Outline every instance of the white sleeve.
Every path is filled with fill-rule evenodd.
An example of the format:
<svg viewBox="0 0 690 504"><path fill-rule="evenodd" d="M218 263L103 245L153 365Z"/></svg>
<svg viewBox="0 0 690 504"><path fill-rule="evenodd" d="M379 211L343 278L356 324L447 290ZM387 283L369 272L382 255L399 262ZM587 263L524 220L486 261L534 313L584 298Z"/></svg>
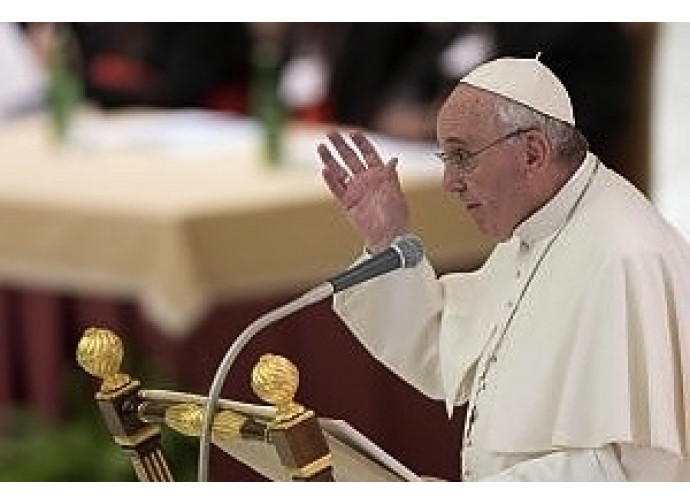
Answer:
<svg viewBox="0 0 690 504"><path fill-rule="evenodd" d="M438 337L440 317L443 306L442 288L429 262L425 259L415 268L398 270L355 286L334 296L333 309L369 352L380 361L427 396L436 399L444 398L440 374Z"/></svg>
<svg viewBox="0 0 690 504"><path fill-rule="evenodd" d="M481 481L547 481L558 482L573 481L627 481L623 467L612 444L596 449L566 449L553 452L546 455L519 463L493 476L482 479Z"/></svg>

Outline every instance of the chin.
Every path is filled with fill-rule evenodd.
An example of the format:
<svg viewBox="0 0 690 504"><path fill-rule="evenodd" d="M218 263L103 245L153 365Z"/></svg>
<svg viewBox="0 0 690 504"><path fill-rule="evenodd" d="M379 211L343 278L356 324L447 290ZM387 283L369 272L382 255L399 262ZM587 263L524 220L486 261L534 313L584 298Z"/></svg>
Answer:
<svg viewBox="0 0 690 504"><path fill-rule="evenodd" d="M508 241L512 236L512 231L499 230L494 228L488 228L480 224L479 228L481 232L492 239L502 242Z"/></svg>

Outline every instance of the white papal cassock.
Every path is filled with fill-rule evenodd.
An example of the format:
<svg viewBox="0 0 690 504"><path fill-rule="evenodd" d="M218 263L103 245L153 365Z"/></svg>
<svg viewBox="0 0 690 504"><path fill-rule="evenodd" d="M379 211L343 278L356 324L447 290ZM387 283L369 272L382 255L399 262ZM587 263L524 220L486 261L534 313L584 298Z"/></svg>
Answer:
<svg viewBox="0 0 690 504"><path fill-rule="evenodd" d="M552 200L516 228L511 239L497 246L479 271L446 275L438 278L426 259L414 269L399 270L336 295L334 309L368 350L385 365L431 398L445 400L450 414L454 406L469 401L462 460L463 479L552 480L690 480L688 449L690 430L690 247L633 186L589 154L580 168Z"/></svg>

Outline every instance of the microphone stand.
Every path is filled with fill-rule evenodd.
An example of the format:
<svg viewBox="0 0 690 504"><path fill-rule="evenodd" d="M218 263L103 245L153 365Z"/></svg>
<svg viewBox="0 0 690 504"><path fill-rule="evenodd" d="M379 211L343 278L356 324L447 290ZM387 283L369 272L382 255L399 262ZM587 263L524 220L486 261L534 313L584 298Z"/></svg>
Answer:
<svg viewBox="0 0 690 504"><path fill-rule="evenodd" d="M265 314L253 322L240 334L227 351L216 372L209 391L203 415L203 423L200 438L198 469L198 482L204 482L208 480L208 469L210 446L210 436L212 428L213 417L225 379L240 352L253 337L257 333L271 324L297 311L330 297L335 292L332 283L326 282L312 289L296 299Z"/></svg>
<svg viewBox="0 0 690 504"><path fill-rule="evenodd" d="M225 378L239 353L253 336L267 326L305 307L327 298L340 291L367 280L401 267L408 268L416 266L423 257L423 248L420 239L413 235L404 235L395 239L388 248L356 266L349 269L312 289L296 299L267 313L249 325L231 345L218 368L210 388L203 417L203 426L201 431L198 470L198 481L202 482L207 481L210 444L209 438L212 428L212 420Z"/></svg>

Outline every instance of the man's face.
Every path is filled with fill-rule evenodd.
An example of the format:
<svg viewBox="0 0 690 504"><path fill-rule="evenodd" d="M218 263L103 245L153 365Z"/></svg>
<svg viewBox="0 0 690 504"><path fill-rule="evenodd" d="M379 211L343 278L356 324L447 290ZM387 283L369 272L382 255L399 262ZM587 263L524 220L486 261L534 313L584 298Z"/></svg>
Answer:
<svg viewBox="0 0 690 504"><path fill-rule="evenodd" d="M489 105L490 95L486 92L462 84L453 93L443 106L437 119L437 139L446 159L443 184L444 190L458 196L482 232L503 241L510 237L514 228L527 215L528 199L527 182L523 162L523 152L521 134L504 138L508 132L499 128L494 116L493 108Z"/></svg>

